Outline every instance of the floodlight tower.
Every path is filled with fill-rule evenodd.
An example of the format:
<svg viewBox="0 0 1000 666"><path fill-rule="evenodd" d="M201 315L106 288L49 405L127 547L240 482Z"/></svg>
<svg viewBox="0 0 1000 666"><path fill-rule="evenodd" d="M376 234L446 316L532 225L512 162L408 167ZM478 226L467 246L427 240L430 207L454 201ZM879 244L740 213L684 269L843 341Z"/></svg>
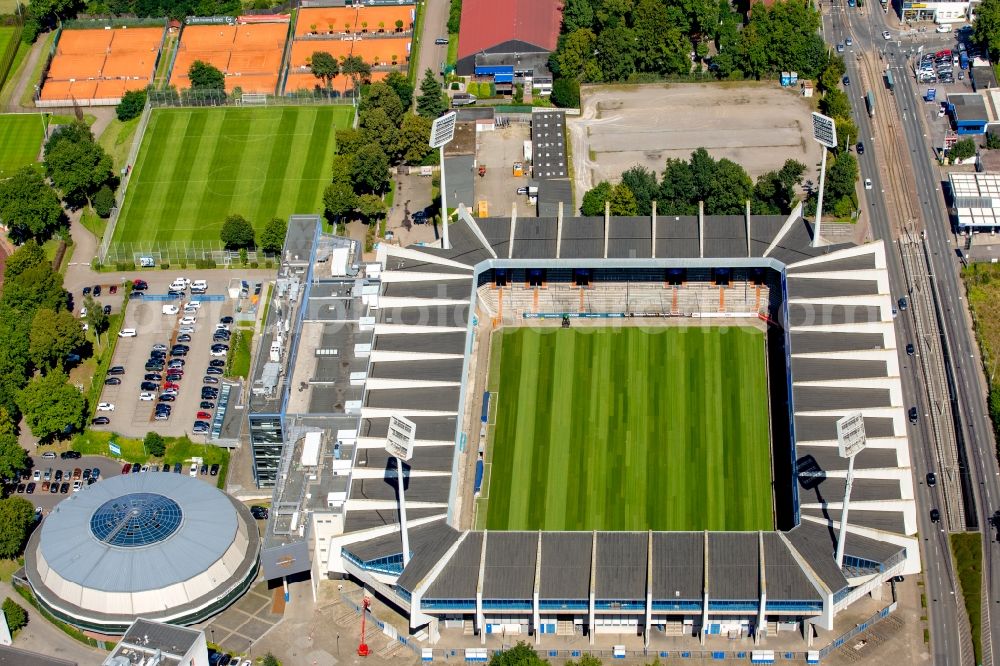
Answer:
<svg viewBox="0 0 1000 666"><path fill-rule="evenodd" d="M410 420L400 416L394 415L390 417L385 448L388 453L396 458L397 464L397 479L399 498L399 508L403 562L404 569L408 564L410 557L408 538L408 530L405 507L404 485L405 485L403 462L409 460L412 456L415 434L415 424Z"/></svg>
<svg viewBox="0 0 1000 666"><path fill-rule="evenodd" d="M820 236L827 155L828 149L837 147L837 141L835 121L830 117L814 112L812 115L814 140L822 145L822 157L814 233L811 246L818 248L821 244Z"/></svg>
<svg viewBox="0 0 1000 666"><path fill-rule="evenodd" d="M439 117L433 121L430 133L429 147L439 149L439 163L441 168L440 177L440 192L442 229L442 249L450 249L450 245L448 233L448 221L444 153L444 146L453 140L457 116L456 112L452 111Z"/></svg>
<svg viewBox="0 0 1000 666"><path fill-rule="evenodd" d="M866 437L863 416L859 411L841 418L837 422L838 447L840 456L848 459L848 467L845 491L842 508L836 553L836 560L838 568L842 568L850 497L853 482L854 464L854 457L866 447Z"/></svg>

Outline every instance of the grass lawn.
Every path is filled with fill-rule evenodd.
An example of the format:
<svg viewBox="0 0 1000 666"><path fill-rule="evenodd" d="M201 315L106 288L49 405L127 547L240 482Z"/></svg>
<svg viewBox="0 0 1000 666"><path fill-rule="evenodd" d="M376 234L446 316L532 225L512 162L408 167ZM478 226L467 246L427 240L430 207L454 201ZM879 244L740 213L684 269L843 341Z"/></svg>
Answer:
<svg viewBox="0 0 1000 666"><path fill-rule="evenodd" d="M112 440L121 448L120 460L128 462L147 463L152 460L160 463L173 464L178 462L184 463L194 457L201 457L207 465L219 464L218 484L220 488L224 482L229 461L229 450L211 445L194 443L186 437L166 438L166 454L161 458L154 458L145 451L142 440L124 437L115 433L95 431L87 431L76 436L72 443L72 449L86 455L101 455L111 457L108 446ZM186 467L182 473L187 473Z"/></svg>
<svg viewBox="0 0 1000 666"><path fill-rule="evenodd" d="M103 236L103 234L109 220L99 217L92 207L88 206L82 211L80 221L82 226L93 234L99 241Z"/></svg>
<svg viewBox="0 0 1000 666"><path fill-rule="evenodd" d="M233 334L230 353L227 360L228 364L226 375L229 377L239 377L246 379L249 373L251 361L251 356L250 352L253 334L252 330L237 329Z"/></svg>
<svg viewBox="0 0 1000 666"><path fill-rule="evenodd" d="M972 634L975 663L982 663L981 617L982 607L982 534L974 532L951 534L951 544L955 562L955 566L961 586L961 590L969 620Z"/></svg>
<svg viewBox="0 0 1000 666"><path fill-rule="evenodd" d="M10 582L13 574L23 565L16 559L0 559L0 581Z"/></svg>
<svg viewBox="0 0 1000 666"><path fill-rule="evenodd" d="M114 166L114 171L117 175L126 164L140 118L138 117L124 123L116 119L112 120L98 139L98 142L112 158Z"/></svg>
<svg viewBox="0 0 1000 666"><path fill-rule="evenodd" d="M209 241L219 243L219 232L227 215L240 213L260 229L271 217L322 210L322 193L330 178L335 128L349 126L354 109L348 106L287 107L202 109L161 109L153 112L133 172L116 231L115 242Z"/></svg>
<svg viewBox="0 0 1000 666"><path fill-rule="evenodd" d="M13 174L18 168L35 162L38 156L44 136L43 118L41 114L31 113L27 114L6 114L0 115L0 178L6 178Z"/></svg>
<svg viewBox="0 0 1000 666"><path fill-rule="evenodd" d="M30 107L33 105L34 93L34 86L40 82L42 71L46 63L46 56L50 51L57 31L52 30L42 36L40 40L42 43L40 47L36 46L41 49L42 57L39 57L30 74L29 83L24 89L21 96L20 103L21 107Z"/></svg>
<svg viewBox="0 0 1000 666"><path fill-rule="evenodd" d="M490 416L493 432L488 470L486 528L504 530L773 530L765 342L764 332L748 327L706 327L546 329L524 327L504 330L492 343L489 388L498 392Z"/></svg>

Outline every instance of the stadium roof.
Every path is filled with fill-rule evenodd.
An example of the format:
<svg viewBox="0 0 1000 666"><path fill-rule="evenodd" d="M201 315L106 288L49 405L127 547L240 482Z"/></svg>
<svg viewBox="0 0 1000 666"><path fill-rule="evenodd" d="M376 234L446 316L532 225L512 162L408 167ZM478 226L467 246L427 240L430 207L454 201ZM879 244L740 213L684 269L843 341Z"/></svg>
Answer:
<svg viewBox="0 0 1000 666"><path fill-rule="evenodd" d="M560 0L505 0L501 2L494 0L463 0L461 16L458 57L463 58L508 42L518 42L542 51L555 51L562 18ZM531 48L522 48L524 52Z"/></svg>

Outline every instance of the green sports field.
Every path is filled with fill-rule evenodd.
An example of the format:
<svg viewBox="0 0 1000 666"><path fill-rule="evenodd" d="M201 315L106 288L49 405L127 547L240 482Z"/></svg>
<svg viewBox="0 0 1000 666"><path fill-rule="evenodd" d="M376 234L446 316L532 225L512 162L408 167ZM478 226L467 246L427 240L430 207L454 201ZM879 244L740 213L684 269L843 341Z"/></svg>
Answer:
<svg viewBox="0 0 1000 666"><path fill-rule="evenodd" d="M480 512L479 526L499 530L771 530L773 526L765 340L763 331L749 327L580 328L570 329L524 327L499 331L492 342L490 389L498 391L490 419L495 421Z"/></svg>
<svg viewBox="0 0 1000 666"><path fill-rule="evenodd" d="M34 113L30 114L6 114L0 115L0 178L6 178L13 174L18 168L35 162L38 156L44 136L43 119L41 114Z"/></svg>
<svg viewBox="0 0 1000 666"><path fill-rule="evenodd" d="M227 108L219 109L161 109L153 112L139 151L113 242L158 241L219 241L219 232L227 215L239 213L251 221L258 230L273 217L286 217L294 213L321 213L323 190L330 181L336 129L349 126L353 112L352 106L339 106Z"/></svg>

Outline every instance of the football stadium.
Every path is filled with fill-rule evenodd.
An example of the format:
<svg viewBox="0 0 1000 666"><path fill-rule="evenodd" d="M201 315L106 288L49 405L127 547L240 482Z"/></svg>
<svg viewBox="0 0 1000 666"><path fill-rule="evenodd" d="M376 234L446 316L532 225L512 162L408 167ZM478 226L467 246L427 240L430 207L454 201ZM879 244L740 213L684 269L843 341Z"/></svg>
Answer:
<svg viewBox="0 0 1000 666"><path fill-rule="evenodd" d="M403 615L423 647L468 645L471 636L486 647L527 639L539 645L607 645L629 634L665 658L683 637L724 650L728 639L747 638L766 648L768 636L797 633L804 649L832 639L838 615L866 596L879 599L886 580L920 571L914 493L884 244L816 246L800 208L786 216L708 216L472 218L461 206L447 248L379 245L376 262L365 263L358 242L323 233L317 217L293 215L251 385L248 417L256 484L273 489L272 508L261 556L266 578L354 579ZM855 456L849 516L842 524L849 461L838 454L838 419L861 414L868 446ZM842 562L834 555L841 531L845 536Z"/></svg>

